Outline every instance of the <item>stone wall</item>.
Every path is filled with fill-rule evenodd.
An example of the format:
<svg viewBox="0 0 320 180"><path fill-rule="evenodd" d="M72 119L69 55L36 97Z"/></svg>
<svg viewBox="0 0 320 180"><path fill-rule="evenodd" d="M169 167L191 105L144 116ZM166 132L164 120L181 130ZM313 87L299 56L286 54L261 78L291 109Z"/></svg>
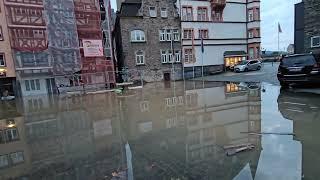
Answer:
<svg viewBox="0 0 320 180"><path fill-rule="evenodd" d="M320 48L311 48L311 37L316 36L320 36L320 1L318 0L306 0L304 1L305 7L304 5L305 14L304 21L305 27L304 32L305 36L304 41L305 52L309 53L310 52L316 50L320 50Z"/></svg>
<svg viewBox="0 0 320 180"><path fill-rule="evenodd" d="M182 63L174 63L175 73L171 74L172 68L172 64L162 64L161 59L161 50L171 50L171 42L167 41L163 42L160 42L159 37L159 30L167 28L180 30L180 23L178 15L177 17L177 12L174 6L174 2L171 0L163 0L157 2L153 0L143 0L140 12L142 16L138 17L120 17L120 24L122 43L121 41L122 49L122 59L124 67L126 67L130 70L134 70L139 71L143 78L146 82L160 81L164 79L164 73L170 73L172 79L178 80L182 78ZM146 38L146 42L131 42L130 33L133 30L144 30ZM140 50L144 51L145 58L145 65L136 65L135 53ZM149 17L149 6L155 6L157 9L157 17L153 18ZM166 7L168 14L168 18L162 18L160 15L160 7ZM174 44L174 50L181 50L181 42L176 41ZM141 79L141 77L136 77L137 80ZM182 60L182 53L181 55L181 62Z"/></svg>

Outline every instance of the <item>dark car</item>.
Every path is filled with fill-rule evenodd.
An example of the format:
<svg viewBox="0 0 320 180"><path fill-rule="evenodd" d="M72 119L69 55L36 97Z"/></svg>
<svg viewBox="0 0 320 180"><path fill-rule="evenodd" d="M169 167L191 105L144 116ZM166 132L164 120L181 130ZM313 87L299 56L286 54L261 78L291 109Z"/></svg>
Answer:
<svg viewBox="0 0 320 180"><path fill-rule="evenodd" d="M292 55L283 57L280 61L280 65L278 71L277 77L280 82L281 86L286 87L291 84L311 84L320 83L320 66L318 61L317 60L315 55L309 54L302 54L298 55Z"/></svg>

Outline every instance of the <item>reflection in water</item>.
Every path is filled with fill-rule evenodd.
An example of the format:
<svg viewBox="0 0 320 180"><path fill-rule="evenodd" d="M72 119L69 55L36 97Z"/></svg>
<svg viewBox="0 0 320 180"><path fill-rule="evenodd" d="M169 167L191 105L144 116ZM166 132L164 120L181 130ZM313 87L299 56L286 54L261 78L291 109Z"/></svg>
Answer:
<svg viewBox="0 0 320 180"><path fill-rule="evenodd" d="M134 179L228 179L243 179L243 174L255 174L260 154L261 145L260 136L249 136L245 132L261 132L261 97L259 85L250 83L194 82L177 82L172 84L155 83L149 84L142 90L135 90L119 95L112 93L72 97L32 97L11 102L2 102L0 112L0 179L25 179L29 180L52 179L126 179L132 166ZM251 143L256 146L256 150L240 153L231 157L226 156L222 146L226 145ZM130 162L129 153L132 157Z"/></svg>
<svg viewBox="0 0 320 180"><path fill-rule="evenodd" d="M303 150L303 169L304 179L309 180L318 179L320 176L319 167L316 165L320 163L319 155L320 149L320 142L318 139L319 135L320 117L320 96L311 93L307 93L299 92L301 93L296 93L290 90L282 90L278 98L278 108L281 113L283 117L293 122L293 130L296 135L295 139L296 139L302 142Z"/></svg>

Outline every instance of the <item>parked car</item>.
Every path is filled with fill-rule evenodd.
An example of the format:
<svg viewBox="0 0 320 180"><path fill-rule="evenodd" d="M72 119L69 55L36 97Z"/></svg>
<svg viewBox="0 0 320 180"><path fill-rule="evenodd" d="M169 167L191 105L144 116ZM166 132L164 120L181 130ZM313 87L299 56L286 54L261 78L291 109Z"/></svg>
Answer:
<svg viewBox="0 0 320 180"><path fill-rule="evenodd" d="M277 76L280 83L282 87L287 87L292 84L298 84L296 85L307 84L311 84L320 83L320 66L315 57L315 55L309 54L299 54L297 55L292 55L283 57L280 61L280 63Z"/></svg>
<svg viewBox="0 0 320 180"><path fill-rule="evenodd" d="M246 60L239 63L239 64L234 67L234 71L238 73L241 72L245 72L255 70L259 70L261 69L261 65L262 63L260 61L256 60L252 60L250 61Z"/></svg>

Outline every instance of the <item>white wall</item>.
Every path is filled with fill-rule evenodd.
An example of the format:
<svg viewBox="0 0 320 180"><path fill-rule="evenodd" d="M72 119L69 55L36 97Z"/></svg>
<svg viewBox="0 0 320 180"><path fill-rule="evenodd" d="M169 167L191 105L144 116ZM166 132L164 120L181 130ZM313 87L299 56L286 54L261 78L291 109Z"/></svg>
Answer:
<svg viewBox="0 0 320 180"><path fill-rule="evenodd" d="M205 66L212 65L220 65L224 64L224 52L227 51L243 51L247 52L247 45L221 45L219 46L206 46L204 47L203 60ZM201 66L202 64L201 56L202 58L201 46L196 46L195 49L196 62L194 65L197 66ZM186 64L183 66L188 67L192 67L193 65L194 64ZM191 48L191 46L188 47Z"/></svg>
<svg viewBox="0 0 320 180"><path fill-rule="evenodd" d="M246 9L246 4L239 4L227 3L227 4L223 12L223 19L224 21L239 22L246 22L246 13L247 7Z"/></svg>
<svg viewBox="0 0 320 180"><path fill-rule="evenodd" d="M224 10L223 15L224 21L241 22L246 22L246 4L227 3L227 4ZM208 9L208 17L210 22L211 20L211 5L209 1L197 1L191 0L193 1L182 0L181 2L181 6L192 6L193 8L193 18L195 22L197 19L197 8L200 6L209 8ZM234 0L231 2L244 2L247 0Z"/></svg>
<svg viewBox="0 0 320 180"><path fill-rule="evenodd" d="M32 80L30 79L24 79L20 81L22 94L24 96L31 96L42 95L47 94L47 90L46 79L39 79L40 85L40 90L34 90L26 91L25 80ZM34 79L38 79L36 78L31 78Z"/></svg>
<svg viewBox="0 0 320 180"><path fill-rule="evenodd" d="M249 22L248 25L248 29L253 28L260 27L260 22L259 21L255 21L253 22Z"/></svg>
<svg viewBox="0 0 320 180"><path fill-rule="evenodd" d="M201 29L208 29L209 33L209 39L221 39L240 38L247 38L247 30L246 23L221 23L203 22L182 22L182 30L186 28L193 28L194 30L196 40L198 37L198 30Z"/></svg>
<svg viewBox="0 0 320 180"><path fill-rule="evenodd" d="M256 7L260 7L260 2L255 2L251 3L248 3L248 8Z"/></svg>
<svg viewBox="0 0 320 180"><path fill-rule="evenodd" d="M242 3L246 3L246 0L227 0L227 2L237 2L240 3L238 2ZM249 1L250 1L251 0L249 0Z"/></svg>

